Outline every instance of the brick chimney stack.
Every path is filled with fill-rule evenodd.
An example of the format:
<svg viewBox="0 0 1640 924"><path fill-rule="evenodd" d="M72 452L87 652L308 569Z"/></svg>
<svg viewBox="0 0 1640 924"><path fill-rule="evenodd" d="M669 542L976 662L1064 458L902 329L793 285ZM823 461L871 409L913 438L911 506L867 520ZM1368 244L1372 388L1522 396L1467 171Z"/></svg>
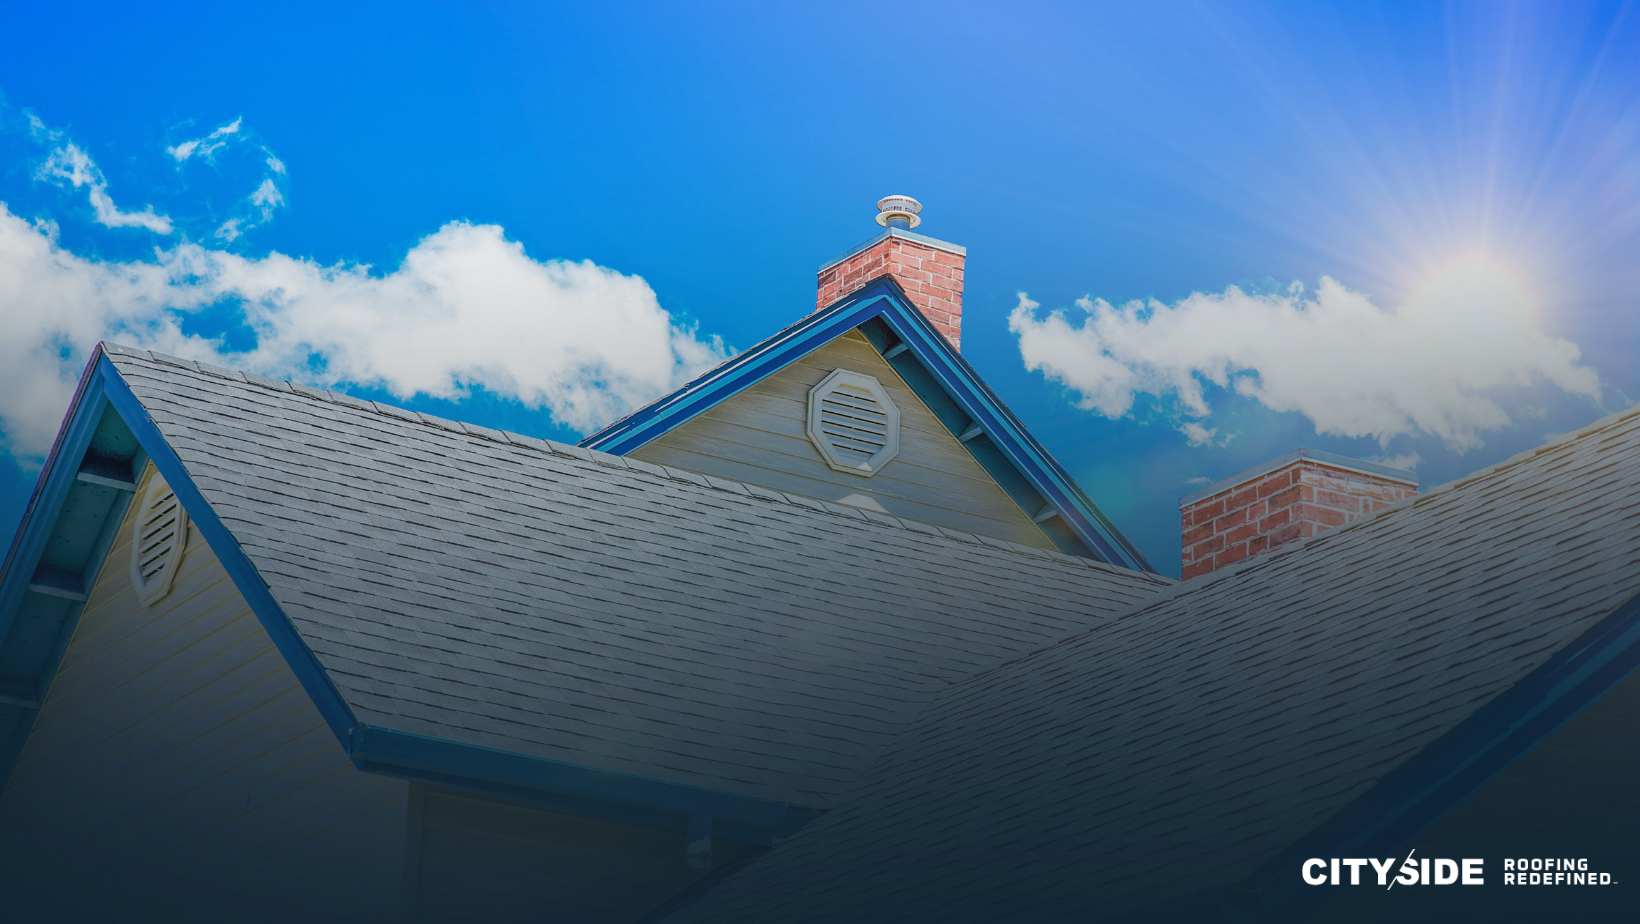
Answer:
<svg viewBox="0 0 1640 924"><path fill-rule="evenodd" d="M911 232L920 224L921 203L906 196L892 196L879 200L877 222L888 230L820 268L818 278L817 310L826 307L885 274L892 275L916 307L960 351L961 305L966 248Z"/></svg>
<svg viewBox="0 0 1640 924"><path fill-rule="evenodd" d="M1419 479L1414 473L1371 462L1301 448L1181 498L1183 579L1188 579L1351 522L1415 494Z"/></svg>

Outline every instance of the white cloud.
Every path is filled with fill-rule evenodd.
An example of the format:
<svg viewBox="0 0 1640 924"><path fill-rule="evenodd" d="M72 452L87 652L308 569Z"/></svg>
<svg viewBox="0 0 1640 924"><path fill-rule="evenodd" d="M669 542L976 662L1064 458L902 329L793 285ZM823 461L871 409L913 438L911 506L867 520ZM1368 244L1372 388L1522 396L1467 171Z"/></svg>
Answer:
<svg viewBox="0 0 1640 924"><path fill-rule="evenodd" d="M1115 419L1129 413L1138 392L1169 398L1182 416L1203 420L1212 414L1203 388L1207 382L1258 400L1275 411L1298 411L1312 420L1318 433L1354 437L1371 436L1384 445L1394 436L1422 431L1436 435L1457 451L1480 446L1480 433L1510 424L1509 415L1484 391L1545 381L1571 394L1599 399L1601 389L1595 370L1580 364L1576 345L1542 334L1532 323L1530 300L1502 272L1472 264L1435 279L1396 311L1381 310L1365 296L1325 277L1313 298L1296 286L1281 294L1248 294L1233 286L1222 293L1194 294L1173 304L1133 302L1117 308L1102 300L1078 300L1086 315L1076 324L1059 310L1040 318L1037 304L1023 295L1009 319L1027 369L1039 370L1078 393L1080 406ZM1193 421L1180 427L1194 446L1211 438L1213 430Z"/></svg>
<svg viewBox="0 0 1640 924"><path fill-rule="evenodd" d="M168 217L155 214L151 205L140 212L121 212L106 191L106 179L89 156L72 142L54 147L37 173L38 178L59 183L68 182L75 188L89 186L89 199L99 223L109 227L142 227L159 234L169 234L173 228ZM37 133L44 130L50 141L59 141L60 133L49 132L37 119L33 119Z"/></svg>
<svg viewBox="0 0 1640 924"><path fill-rule="evenodd" d="M1415 452L1402 453L1372 457L1367 460L1398 469L1410 471L1415 470L1422 460L1420 454Z"/></svg>
<svg viewBox="0 0 1640 924"><path fill-rule="evenodd" d="M215 237L230 242L242 236L246 231L272 220L274 209L285 205L285 198L269 176L263 180L247 199L252 215L242 215L229 218L213 233Z"/></svg>
<svg viewBox="0 0 1640 924"><path fill-rule="evenodd" d="M242 126L242 118L238 118L231 123L218 128L202 138L185 141L165 149L179 163L183 163L196 154L206 161L210 160L215 152L226 145L228 136L239 133Z"/></svg>
<svg viewBox="0 0 1640 924"><path fill-rule="evenodd" d="M1197 476L1185 480L1185 484L1202 485L1211 483L1211 479L1204 476Z"/></svg>
<svg viewBox="0 0 1640 924"><path fill-rule="evenodd" d="M323 265L274 253L256 260L184 242L152 261L110 262L85 259L59 246L47 224L30 225L0 203L0 426L6 448L19 458L39 460L52 439L92 344L105 338L327 387L350 382L382 387L403 400L419 394L459 400L473 386L550 411L558 422L586 432L673 388L727 356L719 339L703 340L673 320L644 280L585 262L534 261L497 226L450 223L416 244L397 270L381 276L360 265ZM230 298L239 299L259 341L255 351L224 356L217 343L181 334L180 317Z"/></svg>
<svg viewBox="0 0 1640 924"><path fill-rule="evenodd" d="M1217 428L1206 428L1195 422L1183 422L1179 428L1180 432L1186 436L1189 446L1200 446L1210 444L1217 432Z"/></svg>
<svg viewBox="0 0 1640 924"><path fill-rule="evenodd" d="M261 185L247 198L257 218L235 217L227 219L214 233L215 237L230 242L240 237L248 230L272 220L274 209L285 205L285 199L274 183L273 178L264 178Z"/></svg>
<svg viewBox="0 0 1640 924"><path fill-rule="evenodd" d="M271 178L264 180L252 194L250 198L252 204L259 206L266 210L285 204L283 197L275 186Z"/></svg>
<svg viewBox="0 0 1640 924"><path fill-rule="evenodd" d="M244 153L232 160L236 165L247 158L256 163L259 172L265 164L267 172L255 189L236 209L237 213L223 221L213 233L215 238L225 242L232 242L245 235L248 231L272 220L274 210L286 204L285 196L275 180L286 177L286 167L267 146L259 143L253 132L245 127L242 116L200 138L188 140L165 149L177 162L179 171L191 159L222 167L216 155L231 144Z"/></svg>

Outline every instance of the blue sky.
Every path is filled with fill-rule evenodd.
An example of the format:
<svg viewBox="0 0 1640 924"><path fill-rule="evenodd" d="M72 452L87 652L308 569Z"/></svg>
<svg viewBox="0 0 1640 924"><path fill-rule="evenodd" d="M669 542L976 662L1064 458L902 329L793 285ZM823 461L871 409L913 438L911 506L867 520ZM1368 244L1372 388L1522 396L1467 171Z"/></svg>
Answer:
<svg viewBox="0 0 1640 924"><path fill-rule="evenodd" d="M924 201L925 233L969 247L963 342L966 356L1164 573L1178 573L1178 496L1298 446L1414 464L1425 484L1440 484L1629 405L1640 393L1640 21L1633 3L841 4L784 9L766 4L399 4L288 4L235 12L212 5L5 7L9 44L0 69L0 531L12 532L89 347L104 336L311 380L445 415L566 440L733 350L747 347L812 309L815 267L872 234L872 202L892 192Z"/></svg>

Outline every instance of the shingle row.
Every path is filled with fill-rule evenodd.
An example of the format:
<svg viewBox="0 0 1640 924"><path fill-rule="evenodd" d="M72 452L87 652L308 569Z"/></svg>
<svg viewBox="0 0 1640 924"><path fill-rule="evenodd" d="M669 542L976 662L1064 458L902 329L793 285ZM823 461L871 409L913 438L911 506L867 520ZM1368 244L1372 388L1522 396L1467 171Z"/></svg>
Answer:
<svg viewBox="0 0 1640 924"><path fill-rule="evenodd" d="M443 420L288 383L109 346L106 351L358 716L370 724L811 806L827 807L875 761L893 735L948 683L1127 610L1167 585L1162 579L1081 559L560 444Z"/></svg>
<svg viewBox="0 0 1640 924"><path fill-rule="evenodd" d="M901 735L841 805L730 877L668 921L1086 921L1133 912L1198 890L1235 884L1548 659L1640 589L1640 415L1631 410L1304 545L1176 586L1129 613L951 686Z"/></svg>

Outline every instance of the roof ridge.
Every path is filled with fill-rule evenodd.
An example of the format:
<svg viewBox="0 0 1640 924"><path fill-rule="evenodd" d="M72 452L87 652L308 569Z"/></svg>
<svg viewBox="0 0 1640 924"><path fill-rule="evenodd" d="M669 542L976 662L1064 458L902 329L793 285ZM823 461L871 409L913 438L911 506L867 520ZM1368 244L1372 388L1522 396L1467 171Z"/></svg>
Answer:
<svg viewBox="0 0 1640 924"><path fill-rule="evenodd" d="M1480 479L1506 468L1521 464L1532 458L1620 425L1628 418L1640 415L1640 402L1625 409L1608 414L1582 427L1560 434L1537 445L1517 453L1505 459L1429 489L1421 497L1452 490L1474 480Z"/></svg>
<svg viewBox="0 0 1640 924"><path fill-rule="evenodd" d="M589 448L451 420L379 402L362 400L339 392L266 377L208 363L104 341L100 345L104 352L173 366L203 374L364 411L483 440L517 446L612 468L624 469L716 490L901 530L1085 567L1153 579L1160 587L1175 583L1167 578L1063 553L885 514L682 469L650 463Z"/></svg>

